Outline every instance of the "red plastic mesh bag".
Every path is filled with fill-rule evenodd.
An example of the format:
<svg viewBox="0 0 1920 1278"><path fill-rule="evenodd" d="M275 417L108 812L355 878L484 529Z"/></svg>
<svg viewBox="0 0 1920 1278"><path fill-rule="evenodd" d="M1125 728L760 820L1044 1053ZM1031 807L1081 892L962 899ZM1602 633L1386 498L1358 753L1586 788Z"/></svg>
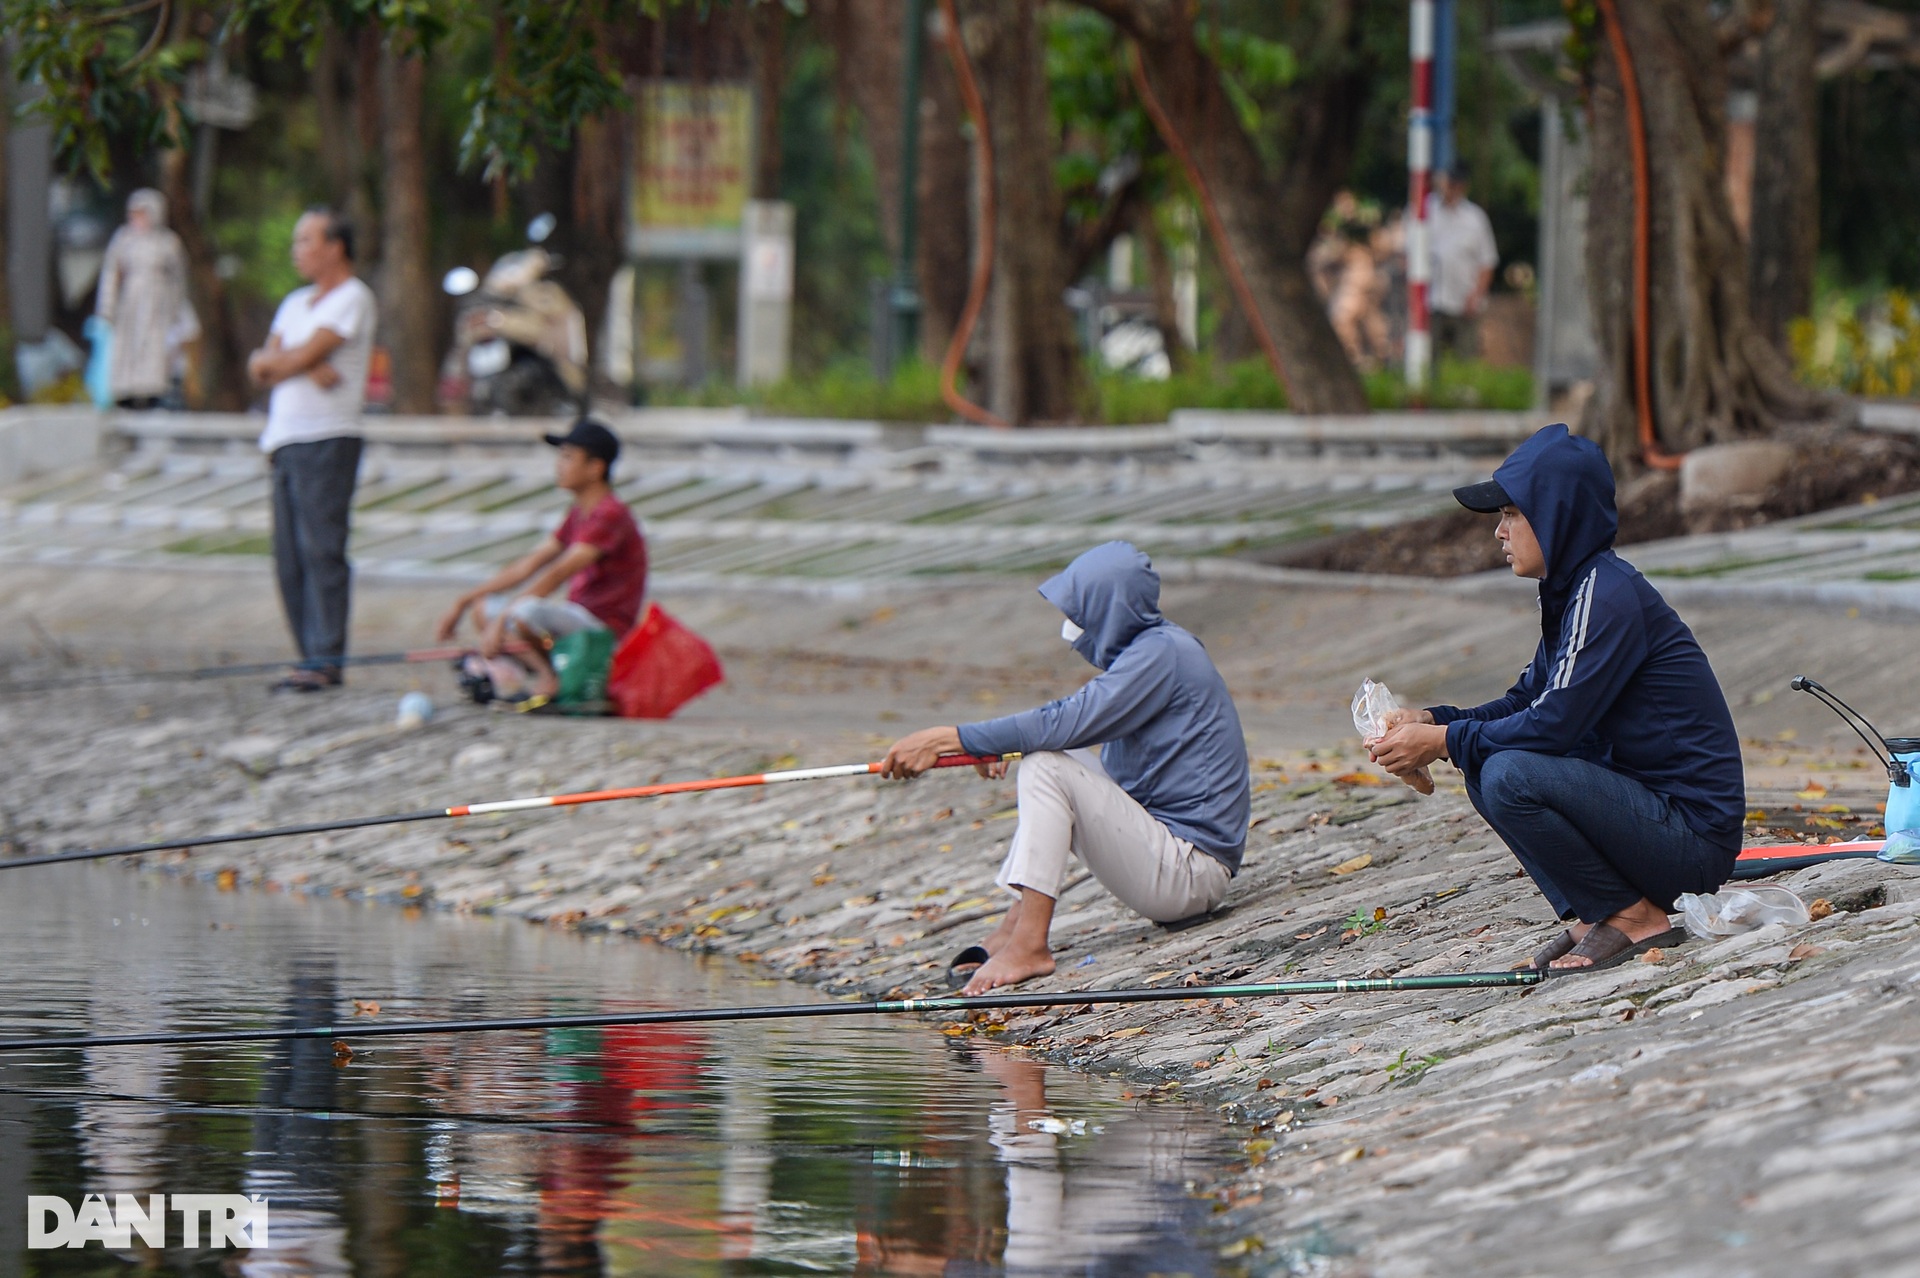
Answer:
<svg viewBox="0 0 1920 1278"><path fill-rule="evenodd" d="M613 657L606 691L617 715L624 717L665 719L685 703L723 680L723 670L715 652L706 642L657 605L650 603L641 619L621 641Z"/></svg>

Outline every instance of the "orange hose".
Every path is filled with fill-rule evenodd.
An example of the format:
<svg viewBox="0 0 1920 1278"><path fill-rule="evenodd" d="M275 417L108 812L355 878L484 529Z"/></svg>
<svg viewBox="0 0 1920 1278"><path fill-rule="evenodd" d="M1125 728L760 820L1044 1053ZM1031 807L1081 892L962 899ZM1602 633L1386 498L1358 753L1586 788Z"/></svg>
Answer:
<svg viewBox="0 0 1920 1278"><path fill-rule="evenodd" d="M1010 424L960 394L956 384L958 372L984 303L993 268L996 213L994 156L984 104L962 39L954 0L940 0L948 51L956 71L961 96L976 133L977 162L980 174L980 216L976 234L975 265L964 310L943 358L940 381L941 399L956 413L978 424L1005 429Z"/></svg>
<svg viewBox="0 0 1920 1278"><path fill-rule="evenodd" d="M1635 228L1634 251L1634 366L1636 408L1642 460L1653 469L1676 470L1682 465L1682 456L1665 452L1658 441L1653 417L1650 348L1651 335L1650 296L1650 179L1645 120L1634 65L1613 0L1598 0L1622 82L1634 176Z"/></svg>
<svg viewBox="0 0 1920 1278"><path fill-rule="evenodd" d="M1185 143L1150 86L1137 42L1129 41L1129 50L1132 78L1144 106L1157 131L1182 168L1198 197L1218 254L1240 306L1254 332L1273 373L1285 392L1289 406L1297 408L1298 401L1275 342L1257 305L1230 243L1209 187Z"/></svg>

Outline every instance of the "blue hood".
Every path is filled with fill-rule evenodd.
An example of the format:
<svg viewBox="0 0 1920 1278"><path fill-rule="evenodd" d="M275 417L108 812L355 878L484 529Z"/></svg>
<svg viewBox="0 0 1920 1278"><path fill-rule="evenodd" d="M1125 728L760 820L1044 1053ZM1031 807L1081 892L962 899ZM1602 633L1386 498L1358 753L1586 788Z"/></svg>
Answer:
<svg viewBox="0 0 1920 1278"><path fill-rule="evenodd" d="M1072 643L1075 650L1098 669L1105 670L1144 631L1167 623L1158 608L1160 581L1147 555L1129 543L1116 540L1090 549L1073 560L1064 570L1038 587L1040 594L1085 632Z"/></svg>
<svg viewBox="0 0 1920 1278"><path fill-rule="evenodd" d="M1613 474L1599 445L1571 434L1566 424L1554 424L1537 431L1505 460L1492 476L1529 521L1541 548L1547 571L1540 587L1543 631L1550 637L1557 635L1560 617L1572 587L1596 556L1612 548L1618 529Z"/></svg>

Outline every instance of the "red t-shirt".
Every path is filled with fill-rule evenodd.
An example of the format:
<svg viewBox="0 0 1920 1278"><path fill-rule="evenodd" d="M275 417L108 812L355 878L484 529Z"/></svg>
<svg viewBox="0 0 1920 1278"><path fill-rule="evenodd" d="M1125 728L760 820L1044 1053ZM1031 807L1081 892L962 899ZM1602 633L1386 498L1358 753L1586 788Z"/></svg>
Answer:
<svg viewBox="0 0 1920 1278"><path fill-rule="evenodd" d="M585 513L576 506L571 508L554 535L564 549L580 542L599 549L601 556L574 577L567 599L589 610L619 636L636 622L645 591L648 563L645 541L628 506L615 493L610 493Z"/></svg>

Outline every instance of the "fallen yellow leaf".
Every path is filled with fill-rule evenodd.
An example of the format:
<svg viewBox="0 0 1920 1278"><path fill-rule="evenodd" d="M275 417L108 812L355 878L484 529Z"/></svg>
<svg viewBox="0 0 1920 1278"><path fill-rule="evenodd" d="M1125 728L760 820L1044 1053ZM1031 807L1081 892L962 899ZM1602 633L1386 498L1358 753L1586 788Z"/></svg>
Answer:
<svg viewBox="0 0 1920 1278"><path fill-rule="evenodd" d="M1114 1039L1127 1038L1146 1033L1147 1026L1134 1026L1114 1032L1107 1037Z"/></svg>
<svg viewBox="0 0 1920 1278"><path fill-rule="evenodd" d="M1362 786L1369 787L1384 787L1388 782L1383 778L1373 774L1360 772L1351 772L1336 776L1332 779L1334 784L1339 786L1354 787Z"/></svg>
<svg viewBox="0 0 1920 1278"><path fill-rule="evenodd" d="M1371 854L1364 854L1347 860L1331 868L1330 873L1336 876L1343 876L1366 868L1372 864Z"/></svg>
<svg viewBox="0 0 1920 1278"><path fill-rule="evenodd" d="M1810 781L1806 787L1796 793L1796 797L1806 800L1811 800L1823 798L1829 793L1828 787L1817 781Z"/></svg>

